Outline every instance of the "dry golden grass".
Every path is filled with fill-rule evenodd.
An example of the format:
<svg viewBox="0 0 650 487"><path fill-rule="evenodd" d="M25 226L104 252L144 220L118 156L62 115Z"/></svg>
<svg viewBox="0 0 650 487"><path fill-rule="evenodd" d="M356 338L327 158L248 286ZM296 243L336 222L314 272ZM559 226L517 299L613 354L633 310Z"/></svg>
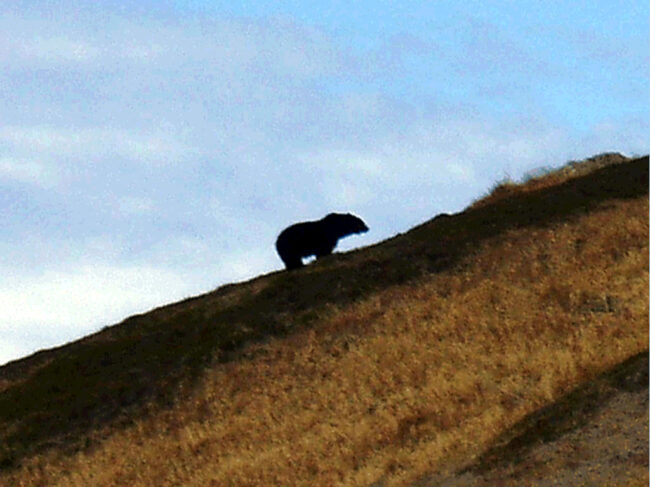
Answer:
<svg viewBox="0 0 650 487"><path fill-rule="evenodd" d="M430 478L419 487L433 487L447 480L447 487L517 487L525 485L616 486L639 485L648 475L648 354L644 350L578 387L559 399L527 416L506 432L474 464L446 479Z"/></svg>
<svg viewBox="0 0 650 487"><path fill-rule="evenodd" d="M582 161L572 161L559 168L542 168L536 171L532 171L523 184L519 184L512 180L509 176L496 183L487 195L472 203L471 208L483 207L505 199L515 194L530 193L561 184L594 171L594 170L611 165L629 162L628 158L618 153L603 153Z"/></svg>
<svg viewBox="0 0 650 487"><path fill-rule="evenodd" d="M23 460L21 465L0 475L0 485L15 486L255 486L333 486L404 485L427 473L455 470L485 450L501 433L529 413L549 403L578 384L648 347L648 195L636 199L610 200L596 210L542 227L511 229L496 238L484 240L475 252L450 269L399 285L393 285L344 304L324 306L312 327L245 347L238 359L208 368L196 386L178 389L175 403L169 407L151 404L149 413L136 418L128 427L114 428L109 425L94 433L96 446L68 456L55 448Z"/></svg>

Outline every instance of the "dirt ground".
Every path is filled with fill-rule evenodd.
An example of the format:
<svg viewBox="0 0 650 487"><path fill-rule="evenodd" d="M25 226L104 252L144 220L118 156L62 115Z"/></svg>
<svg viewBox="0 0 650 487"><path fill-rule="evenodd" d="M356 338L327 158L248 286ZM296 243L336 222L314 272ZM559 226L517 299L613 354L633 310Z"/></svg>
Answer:
<svg viewBox="0 0 650 487"><path fill-rule="evenodd" d="M649 414L648 391L648 352L629 360L540 412L525 420L504 444L494 448L472 465L447 478L431 477L417 482L413 487L433 487L540 486L608 486L648 485L648 428Z"/></svg>

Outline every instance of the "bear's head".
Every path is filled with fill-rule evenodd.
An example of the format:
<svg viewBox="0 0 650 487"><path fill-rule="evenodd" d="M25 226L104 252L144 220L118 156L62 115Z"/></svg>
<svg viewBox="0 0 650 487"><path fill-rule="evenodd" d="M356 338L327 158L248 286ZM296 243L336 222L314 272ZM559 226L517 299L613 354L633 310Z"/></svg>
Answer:
<svg viewBox="0 0 650 487"><path fill-rule="evenodd" d="M367 232L369 229L363 220L351 214L330 213L324 218L324 222L332 233L336 234L339 238L347 235Z"/></svg>

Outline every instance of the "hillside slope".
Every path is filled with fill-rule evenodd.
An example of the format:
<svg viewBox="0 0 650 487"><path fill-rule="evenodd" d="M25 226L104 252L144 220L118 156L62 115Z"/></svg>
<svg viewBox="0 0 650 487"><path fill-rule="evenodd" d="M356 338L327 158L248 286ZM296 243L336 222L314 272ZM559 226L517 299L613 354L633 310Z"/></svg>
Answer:
<svg viewBox="0 0 650 487"><path fill-rule="evenodd" d="M648 349L648 157L630 160L612 154L517 185L504 185L460 214L440 216L388 241L354 252L336 255L296 272L277 272L135 316L78 341L0 367L0 485L253 485L339 485L402 484L434 472L453 471L486 450L520 420L608 368Z"/></svg>
<svg viewBox="0 0 650 487"><path fill-rule="evenodd" d="M412 487L517 487L523 485L594 485L611 486L620 485L645 487L648 483L648 419L648 352L644 351L581 385L556 401L527 416L501 435L494 445L471 463L450 475L426 475L415 483Z"/></svg>

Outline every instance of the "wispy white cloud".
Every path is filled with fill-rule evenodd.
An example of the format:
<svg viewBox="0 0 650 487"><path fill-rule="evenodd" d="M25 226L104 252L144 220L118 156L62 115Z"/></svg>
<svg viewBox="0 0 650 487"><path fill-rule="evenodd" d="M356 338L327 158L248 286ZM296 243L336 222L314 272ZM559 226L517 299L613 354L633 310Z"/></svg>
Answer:
<svg viewBox="0 0 650 487"><path fill-rule="evenodd" d="M46 187L50 186L56 183L57 179L57 175L53 169L37 162L26 160L22 160L9 157L0 157L0 180L10 181Z"/></svg>
<svg viewBox="0 0 650 487"><path fill-rule="evenodd" d="M0 287L0 322L4 328L38 325L51 326L67 330L83 327L87 330L92 323L102 322L109 324L120 318L128 310L139 307L143 310L160 302L161 297L173 293L181 295L187 284L175 273L165 270L143 266L112 266L104 264L86 265L79 268L47 272L35 278L24 279L19 276L5 276Z"/></svg>
<svg viewBox="0 0 650 487"><path fill-rule="evenodd" d="M37 34L26 42L15 43L14 47L16 55L23 56L28 59L33 59L37 61L66 62L70 62L85 63L97 60L100 56L101 50L97 47L89 43L82 41L77 41L63 37L42 38Z"/></svg>
<svg viewBox="0 0 650 487"><path fill-rule="evenodd" d="M150 214L155 208L155 202L150 198L134 196L125 196L118 199L117 204L117 209L119 213L129 216L132 215L141 215Z"/></svg>
<svg viewBox="0 0 650 487"><path fill-rule="evenodd" d="M198 71L204 75L216 75L228 79L243 73L272 73L300 78L312 78L334 73L349 61L347 55L334 47L324 31L297 23L288 18L261 20L206 18L181 18L163 15L137 19L106 12L102 15L62 8L49 18L31 13L4 12L0 20L0 65L9 70L51 67L102 72L108 69L118 73L127 72L154 74L149 70L182 68L180 75Z"/></svg>
<svg viewBox="0 0 650 487"><path fill-rule="evenodd" d="M566 146L567 136L552 126L527 117L518 117L497 122L489 117L469 117L462 113L448 114L441 120L421 118L400 126L400 131L396 132L386 127L366 135L367 139L357 139L358 147L354 149L339 149L325 148L301 154L298 160L315 175L320 186L313 189L325 195L325 200L338 205L350 204L356 207L370 206L381 200L400 195L409 195L412 187L423 193L427 187L433 192L445 186L448 192L461 196L449 210L459 210L458 205L468 202L471 195L493 180L504 167L517 174L539 161L552 157Z"/></svg>
<svg viewBox="0 0 650 487"><path fill-rule="evenodd" d="M155 164L162 164L179 161L197 155L195 150L174 138L173 134L133 133L124 129L107 127L87 128L70 128L34 125L32 126L0 126L0 141L17 153L45 155L52 159L71 157L77 159L85 158L98 159L113 156L122 157L131 161Z"/></svg>

